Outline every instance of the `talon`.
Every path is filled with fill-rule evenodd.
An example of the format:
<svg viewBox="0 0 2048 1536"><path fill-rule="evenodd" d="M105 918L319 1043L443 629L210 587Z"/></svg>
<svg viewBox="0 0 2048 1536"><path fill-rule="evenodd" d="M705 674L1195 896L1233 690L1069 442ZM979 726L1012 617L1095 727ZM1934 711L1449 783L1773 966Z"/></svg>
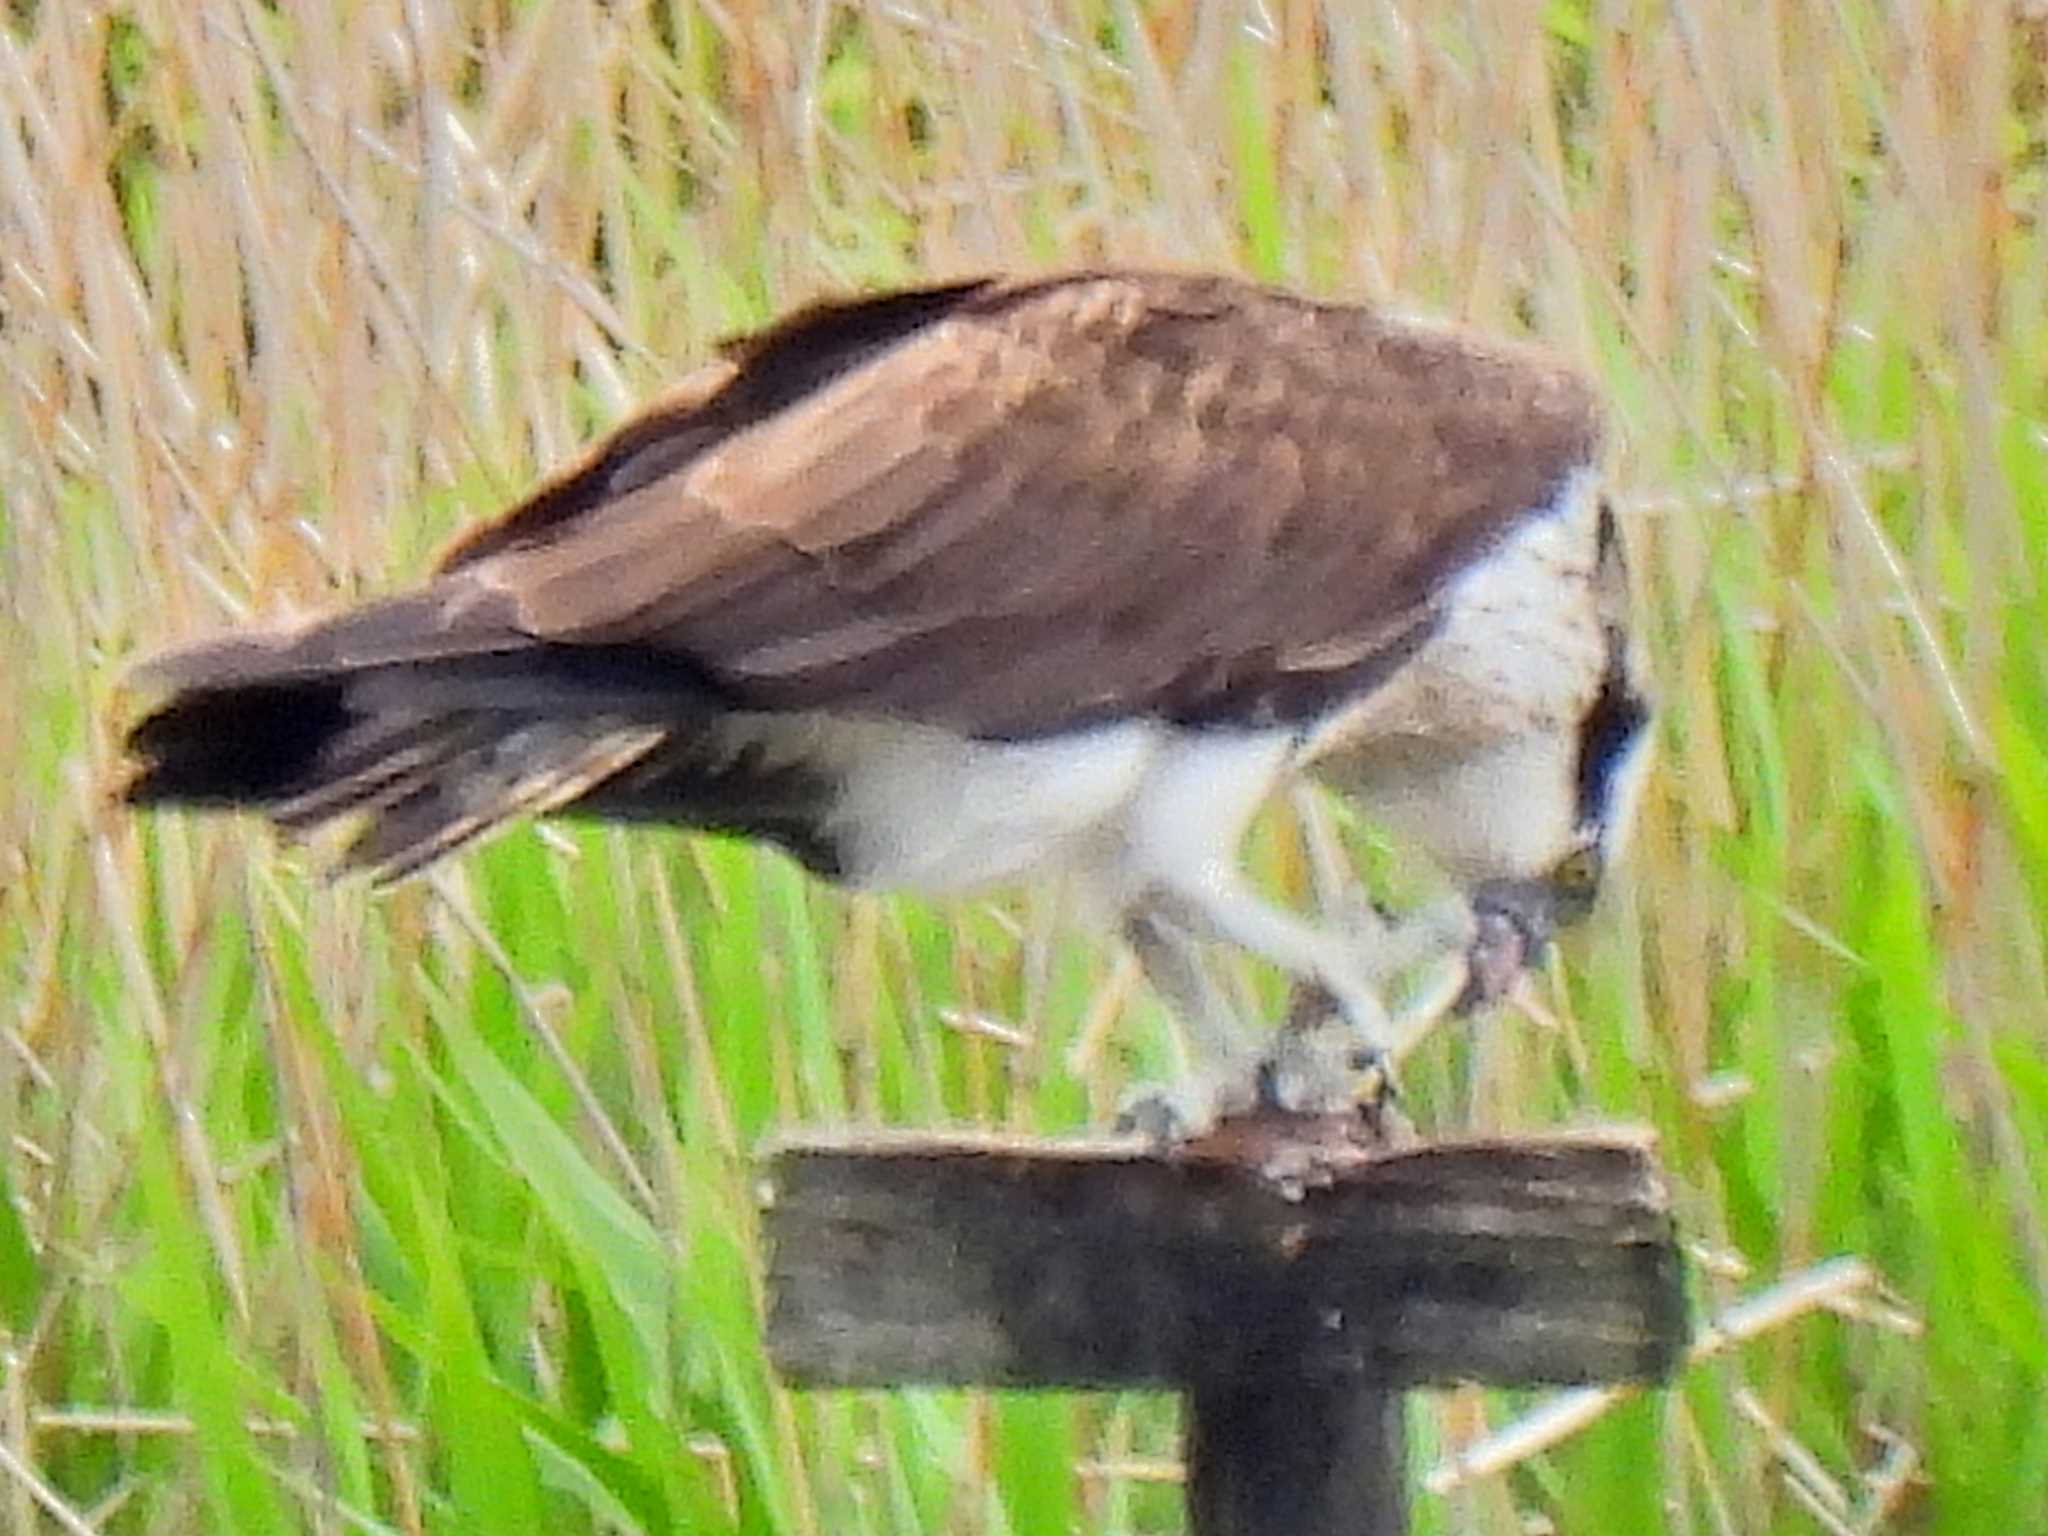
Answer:
<svg viewBox="0 0 2048 1536"><path fill-rule="evenodd" d="M1198 1074L1171 1087L1147 1087L1126 1098L1113 1123L1118 1134L1142 1137L1155 1152L1164 1152L1210 1134L1223 1119L1251 1108L1263 1086L1230 1074Z"/></svg>
<svg viewBox="0 0 2048 1536"><path fill-rule="evenodd" d="M1150 1092L1124 1105L1115 1118L1114 1127L1117 1134L1136 1136L1144 1140L1156 1151L1163 1151L1192 1137L1182 1112L1162 1093Z"/></svg>
<svg viewBox="0 0 2048 1536"><path fill-rule="evenodd" d="M1378 1047L1365 1046L1353 1049L1346 1061L1355 1079L1351 1094L1352 1102L1361 1114L1371 1116L1400 1103L1402 1090L1391 1053Z"/></svg>

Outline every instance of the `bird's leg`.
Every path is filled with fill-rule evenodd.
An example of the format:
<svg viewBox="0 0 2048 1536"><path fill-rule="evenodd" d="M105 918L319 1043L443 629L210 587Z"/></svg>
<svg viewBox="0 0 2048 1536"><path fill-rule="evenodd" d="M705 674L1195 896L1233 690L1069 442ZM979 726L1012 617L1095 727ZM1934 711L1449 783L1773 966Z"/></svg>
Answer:
<svg viewBox="0 0 2048 1536"><path fill-rule="evenodd" d="M1344 934L1359 956L1361 965L1382 989L1393 978L1428 963L1465 955L1475 942L1477 931L1473 907L1463 894L1452 894L1408 913L1393 914L1358 891L1349 893L1328 907L1327 923Z"/></svg>
<svg viewBox="0 0 2048 1536"><path fill-rule="evenodd" d="M1468 949L1473 941L1474 918L1470 903L1461 895L1453 895L1400 917L1368 896L1330 818L1325 798L1314 786L1302 781L1291 788L1290 795L1311 874L1317 909L1324 923L1343 930L1361 958L1361 962L1383 991L1390 978Z"/></svg>
<svg viewBox="0 0 2048 1536"><path fill-rule="evenodd" d="M1401 917L1390 918L1362 896L1333 903L1335 910L1322 926L1270 905L1229 874L1156 890L1125 918L1124 931L1154 988L1186 1028L1192 1048L1191 1070L1172 1092L1151 1091L1125 1107L1122 1123L1168 1141L1201 1133L1222 1116L1262 1105L1298 1113L1319 1114L1387 1095L1395 1066L1437 1025L1498 995L1492 971L1523 954L1519 944L1490 945L1489 935L1503 920L1459 893ZM1273 964L1297 979L1296 1013L1310 1018L1319 998L1343 1020L1343 1030L1298 1027L1292 1019L1261 1050L1219 991L1197 952L1197 938L1224 940ZM1406 997L1398 1014L1389 1014L1383 991L1394 978L1430 962L1448 962Z"/></svg>
<svg viewBox="0 0 2048 1536"><path fill-rule="evenodd" d="M1392 945L1381 948L1385 956L1403 950L1402 969L1430 960L1449 961L1407 995L1394 1024L1396 1059L1406 1057L1434 1027L1447 1019L1469 1016L1508 999L1543 953L1558 926L1582 915L1591 902L1592 879L1554 872L1544 877L1485 880L1468 892L1448 896L1398 921Z"/></svg>
<svg viewBox="0 0 2048 1536"><path fill-rule="evenodd" d="M1450 1019L1467 1017L1507 998L1547 943L1553 925L1549 895L1540 881L1498 881L1443 897L1402 916L1392 918L1362 897L1339 904L1337 921L1362 935L1358 947L1382 966L1381 981L1428 966L1427 974L1412 978L1391 1018L1391 1053L1396 1064L1412 1053L1433 1030Z"/></svg>
<svg viewBox="0 0 2048 1536"><path fill-rule="evenodd" d="M1197 1066L1239 1061L1251 1054L1252 1042L1248 1031L1214 984L1188 931L1154 909L1140 909L1126 918L1123 933L1139 959L1150 983L1187 1028Z"/></svg>
<svg viewBox="0 0 2048 1536"><path fill-rule="evenodd" d="M1152 986L1185 1031L1188 1060L1180 1081L1169 1091L1151 1087L1124 1105L1119 1124L1163 1142L1182 1139L1207 1131L1222 1114L1251 1107L1255 1046L1246 1028L1215 985L1189 932L1154 907L1142 906L1127 914L1122 929Z"/></svg>
<svg viewBox="0 0 2048 1536"><path fill-rule="evenodd" d="M1301 983L1320 988L1334 1003L1353 1033L1353 1054L1381 1063L1395 1038L1379 988L1388 973L1372 953L1362 953L1358 935L1346 931L1342 925L1325 928L1266 903L1245 885L1232 869L1211 866L1199 879L1173 883L1155 898L1183 928L1233 944L1278 967ZM1380 947L1368 942L1366 951Z"/></svg>

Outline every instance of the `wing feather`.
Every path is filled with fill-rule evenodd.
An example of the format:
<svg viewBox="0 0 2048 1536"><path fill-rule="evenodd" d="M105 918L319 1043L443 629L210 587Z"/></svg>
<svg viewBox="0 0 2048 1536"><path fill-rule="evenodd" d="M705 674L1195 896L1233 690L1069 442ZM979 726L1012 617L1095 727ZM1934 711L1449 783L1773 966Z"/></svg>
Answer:
<svg viewBox="0 0 2048 1536"><path fill-rule="evenodd" d="M1218 280L1150 274L961 289L846 367L812 364L811 386L764 413L736 413L725 395L754 388L744 353L725 392L673 424L688 449L666 454L643 433L629 462L664 472L622 474L617 452L596 455L625 489L598 497L569 482L545 494L589 505L553 523L521 509L522 537L476 536L461 551L460 574L504 602L524 632L545 643L627 645L686 657L739 706L907 717L986 736L1035 735L1118 713L1243 722L1314 717L1397 661L1428 623L1446 582L1521 518L1540 514L1568 473L1595 453L1598 429L1589 391L1557 363L1466 335ZM783 328L766 354L787 370L806 345L800 326ZM737 425L713 439L698 417L723 412Z"/></svg>

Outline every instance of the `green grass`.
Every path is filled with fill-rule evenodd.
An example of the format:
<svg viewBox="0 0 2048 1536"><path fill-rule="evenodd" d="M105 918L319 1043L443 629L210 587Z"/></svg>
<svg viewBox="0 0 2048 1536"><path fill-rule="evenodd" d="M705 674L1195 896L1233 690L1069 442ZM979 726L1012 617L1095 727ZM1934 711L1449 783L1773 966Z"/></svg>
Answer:
<svg viewBox="0 0 2048 1536"><path fill-rule="evenodd" d="M1542 335L1601 380L1660 716L1657 768L1625 875L1538 989L1549 1023L1516 1012L1436 1039L1409 1072L1418 1115L1441 1131L1627 1117L1658 1128L1706 1314L1787 1283L1768 1325L1503 1471L1416 1501L1418 1531L2048 1531L2048 646L2048 28L2024 6L1903 4L1179 5L1054 0L1044 7L496 4L306 8L123 0L12 6L0 20L0 727L0 1530L1156 1533L1180 1529L1175 1407L1157 1396L789 1395L763 1359L752 1148L780 1128L853 1119L1075 1130L1173 1062L1154 1004L1036 893L940 909L826 892L770 854L675 834L524 828L391 895L336 883L255 828L113 808L123 669L140 652L241 618L307 611L417 575L442 537L514 495L731 333L820 293L988 269L1151 261L1216 267ZM1543 1400L1468 1390L1415 1400L1416 1470ZM1300 840L1280 817L1254 841L1262 880L1306 900ZM1810 1305L1794 1282L1843 1254L1881 1278ZM1368 827L1340 817L1360 859L1383 863Z"/></svg>

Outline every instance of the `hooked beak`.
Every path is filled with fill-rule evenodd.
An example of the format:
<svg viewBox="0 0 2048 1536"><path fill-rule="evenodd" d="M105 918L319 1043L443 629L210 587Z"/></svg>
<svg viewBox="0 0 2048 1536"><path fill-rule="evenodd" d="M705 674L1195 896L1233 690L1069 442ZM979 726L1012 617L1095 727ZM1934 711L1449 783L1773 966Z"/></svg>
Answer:
<svg viewBox="0 0 2048 1536"><path fill-rule="evenodd" d="M1546 874L1533 877L1496 879L1479 883L1470 896L1477 931L1468 958L1470 976L1454 1009L1467 1014L1504 999L1524 971L1539 962L1556 932L1584 919L1591 911L1598 892L1604 861L1597 845L1586 845L1570 853Z"/></svg>

